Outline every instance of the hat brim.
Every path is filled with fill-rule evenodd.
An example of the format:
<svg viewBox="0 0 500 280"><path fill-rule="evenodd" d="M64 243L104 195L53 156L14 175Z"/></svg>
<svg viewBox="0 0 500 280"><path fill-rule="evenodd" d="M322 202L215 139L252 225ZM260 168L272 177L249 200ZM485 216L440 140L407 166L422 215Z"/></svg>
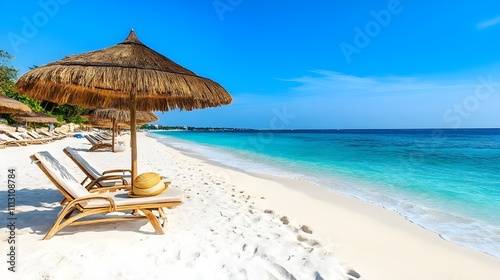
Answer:
<svg viewBox="0 0 500 280"><path fill-rule="evenodd" d="M148 189L137 189L135 190L140 190L140 192L134 192L134 190L129 191L128 194L129 197L137 198L140 197L147 197L159 195L169 187L169 184L166 182L160 181L156 186ZM161 187L155 188L159 185L163 185Z"/></svg>

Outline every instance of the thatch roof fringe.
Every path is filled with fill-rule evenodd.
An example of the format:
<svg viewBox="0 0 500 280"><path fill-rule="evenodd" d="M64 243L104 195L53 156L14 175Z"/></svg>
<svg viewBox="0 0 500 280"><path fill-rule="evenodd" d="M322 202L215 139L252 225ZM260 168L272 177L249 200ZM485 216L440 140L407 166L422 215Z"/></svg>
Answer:
<svg viewBox="0 0 500 280"><path fill-rule="evenodd" d="M65 104L78 104L88 107L95 107L97 104L102 107L125 109L129 109L129 100L128 96L124 95L119 96L119 92L130 92L132 89L132 82L123 91L116 87L114 79L107 79L101 78L101 82L99 86L90 86L95 82L90 81L89 89L85 87L85 80L89 80L98 79L98 75L88 76L81 73L80 84L58 84L57 82L43 81L36 82L26 81L18 81L18 87L30 93L28 95L44 100L52 100L57 97L58 103ZM195 85L192 88L176 76L167 78L171 81L170 84L179 87L173 89L163 88L146 91L148 82L144 79L139 79L137 83L137 109L143 111L151 110L160 111L168 111L177 109L184 110L189 110L220 106L221 103L228 104L231 102L231 98L221 93L217 94L217 88L204 83L190 82ZM205 89L202 91L192 89L201 87ZM184 94L177 88L182 88L184 93L189 92L189 94ZM162 96L170 96L169 100Z"/></svg>
<svg viewBox="0 0 500 280"><path fill-rule="evenodd" d="M143 111L167 111L176 109L187 110L215 107L232 103L232 98L224 88L212 80L199 76L146 46L140 42L132 31L125 41L114 46L99 50L66 57L58 61L33 69L29 73L22 76L16 84L16 90L31 97L59 103L76 104L89 107L109 107L123 109L129 109L128 95L135 89L137 93L137 109Z"/></svg>

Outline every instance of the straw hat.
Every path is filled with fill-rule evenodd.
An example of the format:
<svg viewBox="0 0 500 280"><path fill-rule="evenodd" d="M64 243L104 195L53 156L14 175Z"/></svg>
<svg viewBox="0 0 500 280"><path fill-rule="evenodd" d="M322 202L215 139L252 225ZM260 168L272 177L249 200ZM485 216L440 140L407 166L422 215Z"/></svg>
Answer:
<svg viewBox="0 0 500 280"><path fill-rule="evenodd" d="M128 193L129 196L134 197L154 196L159 194L166 190L171 181L167 180L162 180L162 177L158 173L152 172L147 172L140 175L134 179L134 182L132 191Z"/></svg>

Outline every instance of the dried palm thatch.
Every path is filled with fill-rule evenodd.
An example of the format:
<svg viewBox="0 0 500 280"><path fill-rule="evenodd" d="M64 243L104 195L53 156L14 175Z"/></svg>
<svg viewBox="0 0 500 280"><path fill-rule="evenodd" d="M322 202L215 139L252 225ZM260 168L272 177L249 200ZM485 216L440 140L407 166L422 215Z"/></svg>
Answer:
<svg viewBox="0 0 500 280"><path fill-rule="evenodd" d="M37 123L58 123L57 119L44 113L36 112L30 112L32 113L28 113L14 114L12 118L16 121L20 122Z"/></svg>
<svg viewBox="0 0 500 280"><path fill-rule="evenodd" d="M15 85L15 89L21 93L40 100L46 100L58 103L79 105L90 107L114 108L128 110L130 102L129 94L136 91L136 109L140 111L167 111L175 109L188 110L219 106L232 103L232 98L224 88L212 80L198 76L192 72L146 46L140 42L132 29L126 40L114 46L99 50L66 57L60 60L34 69L21 76Z"/></svg>
<svg viewBox="0 0 500 280"><path fill-rule="evenodd" d="M9 114L16 113L28 113L33 111L26 105L14 99L7 97L6 95L0 94L0 113L5 113Z"/></svg>
<svg viewBox="0 0 500 280"><path fill-rule="evenodd" d="M111 120L115 120L119 123L130 123L131 118L130 115L130 111L119 110L115 109L93 109L84 115L91 120L96 120L98 123L100 119L104 121L108 119L111 124ZM151 112L140 111L136 111L136 119L137 123L146 124L144 123L154 122L159 120L157 116Z"/></svg>
<svg viewBox="0 0 500 280"><path fill-rule="evenodd" d="M130 119L126 120L123 120L119 121L116 119L101 118L92 116L87 116L87 120L84 124L91 126L103 128L113 128L113 123L120 128L130 128L131 124ZM146 118L140 117L136 118L136 124L140 126L141 125L156 121L158 120L157 116L152 113L148 112L139 111L138 114L139 115L143 113L148 113L153 115L153 116L149 116Z"/></svg>

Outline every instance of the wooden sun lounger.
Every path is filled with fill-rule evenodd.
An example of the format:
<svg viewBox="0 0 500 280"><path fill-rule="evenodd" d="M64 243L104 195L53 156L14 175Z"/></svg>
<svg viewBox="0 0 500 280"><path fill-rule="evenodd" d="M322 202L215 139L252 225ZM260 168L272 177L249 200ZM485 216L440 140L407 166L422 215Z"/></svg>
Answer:
<svg viewBox="0 0 500 280"><path fill-rule="evenodd" d="M0 147L5 148L5 147L18 146L24 146L29 145L25 142L27 141L19 141L15 139L10 137L7 135L3 133L0 133Z"/></svg>
<svg viewBox="0 0 500 280"><path fill-rule="evenodd" d="M28 135L24 133L14 132L4 131L4 133L13 138L17 140L33 140L33 138Z"/></svg>
<svg viewBox="0 0 500 280"><path fill-rule="evenodd" d="M41 143L45 143L52 142L54 139L51 137L46 137L41 135L34 131L28 131L27 134L32 138L41 142Z"/></svg>
<svg viewBox="0 0 500 280"><path fill-rule="evenodd" d="M100 134L99 134L93 133L95 134L89 134L89 136L93 138L97 141L109 143L111 143L112 139L112 138L105 137Z"/></svg>
<svg viewBox="0 0 500 280"><path fill-rule="evenodd" d="M130 189L130 186L118 186L106 188L96 189L99 192L90 192L86 189L48 152L43 151L34 154L30 157L62 193L69 202L62 209L53 225L43 239L47 240L51 238L66 226L75 225L82 225L107 222L112 222L129 220L146 219L151 223L157 234L164 234L164 230L167 220L163 207L172 207L182 204L183 195L181 190L173 188L168 189L160 195L150 197L128 198L126 191ZM83 218L97 214L104 214L116 212L129 212L131 211L141 211L145 216L134 216L128 215L117 217L104 216L104 218L84 219ZM158 212L158 216L154 215L153 211Z"/></svg>
<svg viewBox="0 0 500 280"><path fill-rule="evenodd" d="M106 187L118 185L126 185L130 184L131 180L131 169L116 169L103 171L102 173L97 170L91 165L76 151L70 147L67 147L62 150L68 157L72 159L75 164L79 167L86 176L84 180L80 183L83 185L89 190L93 187ZM90 184L84 185L87 180L90 180Z"/></svg>
<svg viewBox="0 0 500 280"><path fill-rule="evenodd" d="M31 139L27 139L23 138L20 134L14 132L2 131L0 138L5 141L4 145L11 146L25 146L33 144L41 144L42 142L38 140Z"/></svg>
<svg viewBox="0 0 500 280"><path fill-rule="evenodd" d="M108 143L103 139L101 138L96 136L96 134L88 134L88 137L92 138L92 139L97 142L101 142Z"/></svg>
<svg viewBox="0 0 500 280"><path fill-rule="evenodd" d="M11 146L18 146L18 145L15 140L7 140L2 137L0 137L0 148L5 148ZM0 134L3 135L5 134Z"/></svg>
<svg viewBox="0 0 500 280"><path fill-rule="evenodd" d="M105 142L95 140L95 139L88 135L83 136L90 142L92 146L88 151L95 151L99 150L110 149L112 148L112 144L110 143L103 143Z"/></svg>
<svg viewBox="0 0 500 280"><path fill-rule="evenodd" d="M110 141L112 140L112 136L110 135L108 135L103 132L102 133L94 134L90 134L93 136L97 139L101 141Z"/></svg>
<svg viewBox="0 0 500 280"><path fill-rule="evenodd" d="M60 132L53 131L51 132L57 136L72 137L74 136L74 133L65 132L59 131Z"/></svg>
<svg viewBox="0 0 500 280"><path fill-rule="evenodd" d="M29 144L41 144L45 143L45 142L34 138L26 133L12 132L11 130L10 132L6 131L4 133L15 139L16 139L19 141L23 141Z"/></svg>
<svg viewBox="0 0 500 280"><path fill-rule="evenodd" d="M54 140L59 140L64 138L67 136L60 135L56 135L55 133L47 131L40 131L40 134L42 134L47 137L52 138Z"/></svg>

